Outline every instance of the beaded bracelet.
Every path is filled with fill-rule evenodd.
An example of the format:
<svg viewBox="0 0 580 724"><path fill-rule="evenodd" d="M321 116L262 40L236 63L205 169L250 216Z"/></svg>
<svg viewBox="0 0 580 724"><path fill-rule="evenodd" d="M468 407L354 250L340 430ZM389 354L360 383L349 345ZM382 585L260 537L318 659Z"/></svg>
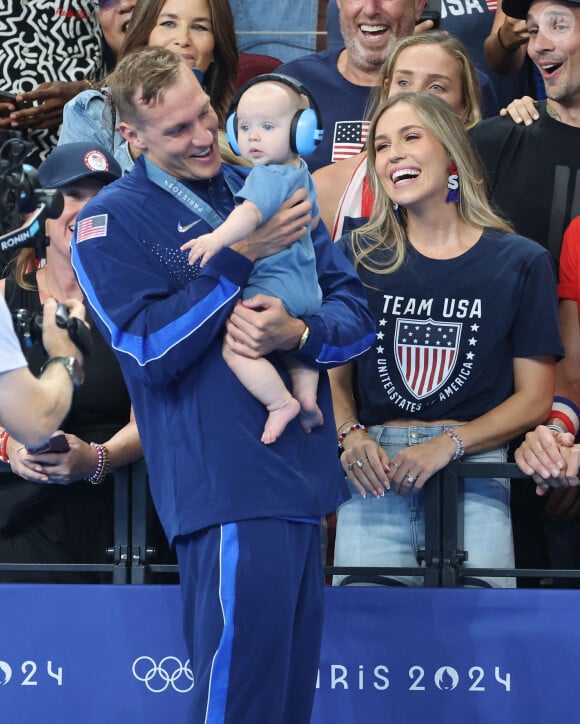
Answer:
<svg viewBox="0 0 580 724"><path fill-rule="evenodd" d="M343 442L347 435L356 430L360 430L366 434L368 434L368 428L363 425L358 423L352 425L346 430L341 433L338 438L338 447L343 450Z"/></svg>
<svg viewBox="0 0 580 724"><path fill-rule="evenodd" d="M455 461L463 457L465 450L463 441L455 429L449 427L445 427L445 433L455 442L455 451L451 459L451 462Z"/></svg>
<svg viewBox="0 0 580 724"><path fill-rule="evenodd" d="M110 461L109 453L106 446L91 442L90 446L96 450L98 455L98 462L95 471L89 476L85 477L86 481L94 485L101 484L108 472Z"/></svg>
<svg viewBox="0 0 580 724"><path fill-rule="evenodd" d="M9 458L7 452L7 444L10 434L4 429L0 435L0 461L4 463L9 463Z"/></svg>

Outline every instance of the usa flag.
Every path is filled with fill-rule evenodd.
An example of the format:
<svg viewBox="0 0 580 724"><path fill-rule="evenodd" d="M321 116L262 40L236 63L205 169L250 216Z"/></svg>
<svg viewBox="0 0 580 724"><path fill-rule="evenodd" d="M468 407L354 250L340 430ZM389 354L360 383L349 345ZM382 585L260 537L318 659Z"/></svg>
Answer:
<svg viewBox="0 0 580 724"><path fill-rule="evenodd" d="M335 162L359 153L363 150L368 135L369 121L342 121L336 123L335 127L331 161Z"/></svg>
<svg viewBox="0 0 580 724"><path fill-rule="evenodd" d="M108 214L101 214L84 219L79 222L77 228L77 244L88 239L106 236L107 230Z"/></svg>
<svg viewBox="0 0 580 724"><path fill-rule="evenodd" d="M487 7L490 12L496 12L498 3L497 0L486 0Z"/></svg>
<svg viewBox="0 0 580 724"><path fill-rule="evenodd" d="M461 324L435 321L431 319L424 321L420 320L398 319L396 325L395 340L396 362L408 390L419 400L431 394L445 384L453 370L458 351L461 329Z"/></svg>

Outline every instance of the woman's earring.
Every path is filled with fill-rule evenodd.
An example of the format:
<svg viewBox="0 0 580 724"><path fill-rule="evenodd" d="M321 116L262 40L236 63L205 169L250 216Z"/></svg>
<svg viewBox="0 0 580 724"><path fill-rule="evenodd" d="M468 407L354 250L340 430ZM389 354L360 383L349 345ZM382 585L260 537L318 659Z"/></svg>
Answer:
<svg viewBox="0 0 580 724"><path fill-rule="evenodd" d="M400 224L401 220L399 209L399 205L396 201L391 204L398 222L399 222Z"/></svg>
<svg viewBox="0 0 580 724"><path fill-rule="evenodd" d="M455 161L451 161L448 171L448 188L449 190L446 199L446 203L459 203L459 198L458 191L459 187L458 174L458 170Z"/></svg>

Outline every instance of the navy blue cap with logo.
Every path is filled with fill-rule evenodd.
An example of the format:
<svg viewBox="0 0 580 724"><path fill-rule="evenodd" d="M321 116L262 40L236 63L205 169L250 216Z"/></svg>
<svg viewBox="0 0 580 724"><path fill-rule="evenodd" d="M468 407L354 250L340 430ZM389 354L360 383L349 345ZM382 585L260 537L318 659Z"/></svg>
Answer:
<svg viewBox="0 0 580 724"><path fill-rule="evenodd" d="M80 180L88 178L101 179L105 184L122 177L122 171L119 165L110 152L98 145L86 142L76 142L57 146L41 164L38 169L38 179L41 186L45 188L57 188L71 185Z"/></svg>

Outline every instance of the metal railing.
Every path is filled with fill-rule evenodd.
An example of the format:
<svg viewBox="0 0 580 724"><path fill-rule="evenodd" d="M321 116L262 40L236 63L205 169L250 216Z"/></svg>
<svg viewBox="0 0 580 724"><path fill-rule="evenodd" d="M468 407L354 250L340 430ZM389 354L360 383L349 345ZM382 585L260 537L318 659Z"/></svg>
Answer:
<svg viewBox="0 0 580 724"><path fill-rule="evenodd" d="M390 576L412 576L422 578L425 587L456 587L473 584L474 580L497 577L580 579L580 569L526 568L501 569L493 568L466 568L464 564L469 552L464 550L463 533L463 479L469 477L495 477L521 479L526 477L514 463L471 463L457 462L449 465L430 480L424 489L425 531L425 546L419 553L417 567L345 567L325 566L325 575L348 576L352 582L384 583L397 585L396 581L384 581ZM0 561L0 572L49 572L70 573L72 583L75 574L89 572L110 574L110 582L118 584L173 583L178 581L178 570L175 557L169 550L157 519L148 489L147 471L144 460L116 470L114 488L114 538L106 552L108 561L104 563L64 564L56 563L9 563Z"/></svg>

